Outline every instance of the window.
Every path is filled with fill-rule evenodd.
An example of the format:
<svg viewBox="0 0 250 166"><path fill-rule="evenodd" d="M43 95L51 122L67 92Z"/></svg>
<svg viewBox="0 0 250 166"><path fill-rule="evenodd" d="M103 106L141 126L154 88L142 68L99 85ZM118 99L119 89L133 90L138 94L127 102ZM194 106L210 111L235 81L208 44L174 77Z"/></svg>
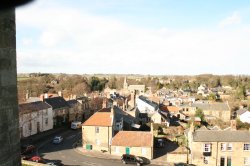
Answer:
<svg viewBox="0 0 250 166"><path fill-rule="evenodd" d="M45 121L45 125L48 125L48 118L46 118Z"/></svg>
<svg viewBox="0 0 250 166"><path fill-rule="evenodd" d="M232 143L221 143L221 151L227 151L225 150L229 151L232 151L232 145L233 147Z"/></svg>
<svg viewBox="0 0 250 166"><path fill-rule="evenodd" d="M226 151L226 147L227 147L226 143L221 143L221 151Z"/></svg>
<svg viewBox="0 0 250 166"><path fill-rule="evenodd" d="M115 147L115 153L119 153L119 147Z"/></svg>
<svg viewBox="0 0 250 166"><path fill-rule="evenodd" d="M29 129L31 132L32 128L32 123L30 121L29 125Z"/></svg>
<svg viewBox="0 0 250 166"><path fill-rule="evenodd" d="M208 164L209 160L209 157L205 156L203 160L204 164Z"/></svg>
<svg viewBox="0 0 250 166"><path fill-rule="evenodd" d="M227 149L228 151L232 151L232 143L228 143L227 145Z"/></svg>
<svg viewBox="0 0 250 166"><path fill-rule="evenodd" d="M244 144L244 150L248 151L249 149L250 151L250 144Z"/></svg>
<svg viewBox="0 0 250 166"><path fill-rule="evenodd" d="M244 157L244 165L246 166L250 166L250 157Z"/></svg>
<svg viewBox="0 0 250 166"><path fill-rule="evenodd" d="M142 148L141 151L142 155L146 155L147 151L147 149L146 148Z"/></svg>
<svg viewBox="0 0 250 166"><path fill-rule="evenodd" d="M204 144L203 149L204 147L203 152L211 152L211 144Z"/></svg>
<svg viewBox="0 0 250 166"><path fill-rule="evenodd" d="M95 133L99 133L99 127L95 127Z"/></svg>
<svg viewBox="0 0 250 166"><path fill-rule="evenodd" d="M100 140L96 139L96 145L100 145Z"/></svg>

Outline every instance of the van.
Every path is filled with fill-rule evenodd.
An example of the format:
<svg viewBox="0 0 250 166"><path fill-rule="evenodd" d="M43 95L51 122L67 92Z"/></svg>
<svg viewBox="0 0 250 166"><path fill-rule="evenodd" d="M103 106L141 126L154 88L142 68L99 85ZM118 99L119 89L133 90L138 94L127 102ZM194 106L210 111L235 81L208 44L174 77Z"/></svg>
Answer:
<svg viewBox="0 0 250 166"><path fill-rule="evenodd" d="M71 125L71 129L78 129L82 127L82 123L80 122L72 122Z"/></svg>

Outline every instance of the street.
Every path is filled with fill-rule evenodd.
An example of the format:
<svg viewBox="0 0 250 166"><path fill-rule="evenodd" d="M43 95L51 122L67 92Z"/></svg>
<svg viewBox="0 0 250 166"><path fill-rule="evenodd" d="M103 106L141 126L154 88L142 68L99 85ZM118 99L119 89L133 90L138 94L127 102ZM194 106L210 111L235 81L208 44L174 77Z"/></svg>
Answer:
<svg viewBox="0 0 250 166"><path fill-rule="evenodd" d="M50 160L56 160L63 164L63 165L72 166L111 166L109 165L115 166L119 166L123 165L120 160L110 160L88 157L80 154L76 152L72 146L79 139L82 133L78 130L67 130L61 134L63 136L64 140L61 144L56 145L52 143L52 140L45 144L38 150L38 154L45 159Z"/></svg>

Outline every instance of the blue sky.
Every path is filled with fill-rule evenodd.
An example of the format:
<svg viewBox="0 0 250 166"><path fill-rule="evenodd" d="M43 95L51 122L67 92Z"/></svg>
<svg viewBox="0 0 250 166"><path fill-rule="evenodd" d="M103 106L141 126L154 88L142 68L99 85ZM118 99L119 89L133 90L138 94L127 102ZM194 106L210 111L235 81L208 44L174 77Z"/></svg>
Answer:
<svg viewBox="0 0 250 166"><path fill-rule="evenodd" d="M190 75L203 73L224 74L249 74L248 66L250 50L250 2L246 0L239 1L231 0L191 0L178 0L104 0L74 0L73 2L70 0L36 0L35 2L23 7L18 8L16 13L17 23L17 61L18 73L32 72L73 73L79 74L88 73L112 73L135 74L186 74Z"/></svg>

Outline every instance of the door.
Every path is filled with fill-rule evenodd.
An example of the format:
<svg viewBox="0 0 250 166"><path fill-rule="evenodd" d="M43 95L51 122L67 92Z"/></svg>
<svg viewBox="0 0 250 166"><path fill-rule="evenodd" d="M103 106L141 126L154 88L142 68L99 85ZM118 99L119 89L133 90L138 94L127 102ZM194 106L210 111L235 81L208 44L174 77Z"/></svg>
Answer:
<svg viewBox="0 0 250 166"><path fill-rule="evenodd" d="M227 158L227 166L231 166L231 157L229 155Z"/></svg>
<svg viewBox="0 0 250 166"><path fill-rule="evenodd" d="M130 154L130 148L128 147L126 147L126 154Z"/></svg>
<svg viewBox="0 0 250 166"><path fill-rule="evenodd" d="M220 160L220 166L225 166L225 157L221 157Z"/></svg>

